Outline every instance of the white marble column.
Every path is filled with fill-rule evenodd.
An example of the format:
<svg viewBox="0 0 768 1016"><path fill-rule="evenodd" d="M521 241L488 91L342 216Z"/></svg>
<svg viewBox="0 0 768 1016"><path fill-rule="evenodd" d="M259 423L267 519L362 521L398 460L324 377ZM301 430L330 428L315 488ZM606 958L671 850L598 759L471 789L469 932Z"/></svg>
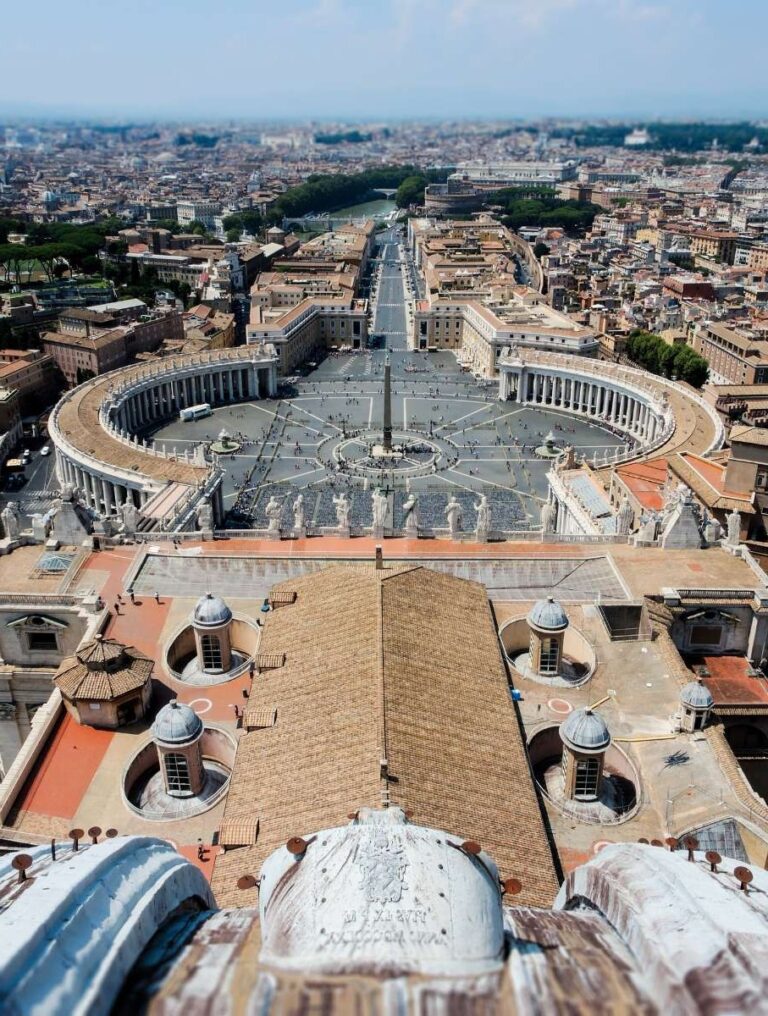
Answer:
<svg viewBox="0 0 768 1016"><path fill-rule="evenodd" d="M104 513L108 515L112 514L113 504L111 485L106 479L101 478L101 489L104 506Z"/></svg>

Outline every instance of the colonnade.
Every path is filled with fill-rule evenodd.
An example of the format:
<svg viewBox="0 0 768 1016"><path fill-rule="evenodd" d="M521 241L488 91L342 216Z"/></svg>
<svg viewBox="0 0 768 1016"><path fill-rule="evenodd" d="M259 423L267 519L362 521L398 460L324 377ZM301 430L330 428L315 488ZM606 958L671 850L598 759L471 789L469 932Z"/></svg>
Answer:
<svg viewBox="0 0 768 1016"><path fill-rule="evenodd" d="M212 466L203 459L171 456L160 450L147 447L138 436L141 431L178 416L182 409L205 403L215 406L277 395L277 358L271 346L259 349L226 350L167 359L146 370L129 367L88 382L63 397L51 413L48 430L56 451L56 467L60 485L71 484L82 491L84 502L102 517L115 515L126 501L139 510L169 484L177 481L204 496L215 488ZM73 437L83 431L78 425L80 406L84 400L92 401L96 391L99 397L99 433L88 434L87 440ZM131 467L120 448L129 447L136 464ZM198 479L190 479L190 469L197 467Z"/></svg>
<svg viewBox="0 0 768 1016"><path fill-rule="evenodd" d="M234 365L225 367L211 364L205 372L190 372L185 376L182 372L163 378L141 379L128 386L115 397L110 414L111 421L119 431L134 433L156 422L176 415L181 409L200 404L224 405L248 399L271 397L277 392L276 371L270 366L263 367Z"/></svg>
<svg viewBox="0 0 768 1016"><path fill-rule="evenodd" d="M61 484L70 483L81 490L86 504L102 516L114 515L127 500L140 510L154 493L140 485L133 486L125 482L116 482L114 478L94 472L67 455L57 450L57 470Z"/></svg>
<svg viewBox="0 0 768 1016"><path fill-rule="evenodd" d="M559 373L550 368L534 368L526 366L518 369L502 369L500 375L500 398L514 400L524 405L540 405L582 415L611 426L645 444L652 444L662 433L664 427L663 404L655 404L648 394L607 376L603 379L594 376Z"/></svg>

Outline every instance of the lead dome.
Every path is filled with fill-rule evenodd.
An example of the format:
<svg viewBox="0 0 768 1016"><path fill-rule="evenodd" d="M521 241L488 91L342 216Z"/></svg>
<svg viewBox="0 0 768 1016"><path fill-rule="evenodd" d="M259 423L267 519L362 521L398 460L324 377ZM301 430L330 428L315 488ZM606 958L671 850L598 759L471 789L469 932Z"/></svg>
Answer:
<svg viewBox="0 0 768 1016"><path fill-rule="evenodd" d="M539 600L533 607L528 615L528 622L541 630L552 631L561 631L568 627L569 621L562 606L550 595L547 599Z"/></svg>
<svg viewBox="0 0 768 1016"><path fill-rule="evenodd" d="M714 704L714 699L709 689L701 681L691 681L684 686L681 691L680 697L683 704L695 709L711 709Z"/></svg>
<svg viewBox="0 0 768 1016"><path fill-rule="evenodd" d="M203 730L203 723L199 716L188 706L174 699L160 709L152 726L152 735L154 740L165 744L180 745L190 743L200 736Z"/></svg>
<svg viewBox="0 0 768 1016"><path fill-rule="evenodd" d="M603 718L597 713L587 708L573 711L563 722L560 726L560 736L567 746L578 751L589 752L595 752L602 751L610 745L611 735Z"/></svg>
<svg viewBox="0 0 768 1016"><path fill-rule="evenodd" d="M225 602L219 597L209 592L197 602L194 609L193 618L195 624L210 627L215 627L226 624L232 619L232 612Z"/></svg>

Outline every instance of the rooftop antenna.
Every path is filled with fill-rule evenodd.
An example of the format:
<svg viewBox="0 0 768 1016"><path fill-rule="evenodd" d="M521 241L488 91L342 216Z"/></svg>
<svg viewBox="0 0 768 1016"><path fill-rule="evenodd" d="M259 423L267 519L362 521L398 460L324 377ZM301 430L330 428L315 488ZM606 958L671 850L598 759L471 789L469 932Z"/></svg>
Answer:
<svg viewBox="0 0 768 1016"><path fill-rule="evenodd" d="M93 826L88 829L88 834L92 839L92 844L95 845L98 843L98 838L102 831L101 827Z"/></svg>
<svg viewBox="0 0 768 1016"><path fill-rule="evenodd" d="M76 853L79 849L79 843L80 839L84 836L84 830L77 828L70 830L68 836L73 842L73 849Z"/></svg>
<svg viewBox="0 0 768 1016"><path fill-rule="evenodd" d="M243 891L252 889L259 886L259 880L252 875L248 874L239 877L236 884L238 889Z"/></svg>

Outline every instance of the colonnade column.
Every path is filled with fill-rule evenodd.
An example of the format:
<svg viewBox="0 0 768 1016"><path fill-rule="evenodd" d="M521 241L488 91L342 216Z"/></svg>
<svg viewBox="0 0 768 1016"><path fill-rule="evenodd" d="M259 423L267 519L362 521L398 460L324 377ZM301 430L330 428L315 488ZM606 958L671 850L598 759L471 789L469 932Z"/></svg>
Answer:
<svg viewBox="0 0 768 1016"><path fill-rule="evenodd" d="M114 504L112 494L112 484L107 480L102 477L101 482L102 493L104 505L104 513L107 515L112 515Z"/></svg>

